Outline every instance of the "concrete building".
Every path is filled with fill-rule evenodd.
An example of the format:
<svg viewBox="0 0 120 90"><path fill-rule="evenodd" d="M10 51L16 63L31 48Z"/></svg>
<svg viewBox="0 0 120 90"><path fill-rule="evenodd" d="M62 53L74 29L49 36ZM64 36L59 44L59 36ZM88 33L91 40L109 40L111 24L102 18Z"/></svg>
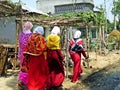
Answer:
<svg viewBox="0 0 120 90"><path fill-rule="evenodd" d="M68 12L74 12L72 11L78 12L93 11L94 5L93 0L38 0L36 1L37 9L44 11L46 13L54 14L58 14Z"/></svg>

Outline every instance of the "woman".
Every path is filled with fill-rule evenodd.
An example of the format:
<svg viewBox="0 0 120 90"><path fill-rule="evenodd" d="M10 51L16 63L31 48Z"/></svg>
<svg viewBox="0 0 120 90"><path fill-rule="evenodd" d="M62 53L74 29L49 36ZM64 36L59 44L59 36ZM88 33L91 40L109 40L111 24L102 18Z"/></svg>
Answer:
<svg viewBox="0 0 120 90"><path fill-rule="evenodd" d="M64 80L65 74L64 76L64 72L63 63L62 63L64 58L62 53L60 49L60 37L57 35L60 34L60 28L58 26L54 26L54 28L52 30L50 35L48 35L47 40L48 53L47 57L49 69L49 75L47 87L47 90L52 90L53 88L53 90L61 87Z"/></svg>
<svg viewBox="0 0 120 90"><path fill-rule="evenodd" d="M19 46L18 53L18 57L20 61L20 71L18 77L18 88L21 90L22 89L23 90L25 86L26 87L27 87L28 81L28 79L27 72L21 70L22 65L24 57L23 52L25 46L28 40L28 39L32 34L31 30L33 26L31 22L28 21L24 23L26 24L23 25L23 30L20 34L19 39Z"/></svg>
<svg viewBox="0 0 120 90"><path fill-rule="evenodd" d="M76 31L74 35L74 38L70 40L69 52L72 60L74 63L73 72L73 76L71 78L71 82L75 82L79 80L80 74L82 73L81 60L81 52L82 54L87 60L88 56L86 54L82 45L83 45L83 42L81 38L80 39L81 33L80 31ZM79 46L76 46L77 45Z"/></svg>
<svg viewBox="0 0 120 90"><path fill-rule="evenodd" d="M43 36L42 36L44 33L43 27L42 26L38 26L33 32L32 36L28 39L28 42L24 50L24 56L25 54L26 58L29 58L29 61L27 61L28 63L28 90L44 90L46 87L47 80L48 74L48 67L46 57L46 52L47 48L45 40Z"/></svg>

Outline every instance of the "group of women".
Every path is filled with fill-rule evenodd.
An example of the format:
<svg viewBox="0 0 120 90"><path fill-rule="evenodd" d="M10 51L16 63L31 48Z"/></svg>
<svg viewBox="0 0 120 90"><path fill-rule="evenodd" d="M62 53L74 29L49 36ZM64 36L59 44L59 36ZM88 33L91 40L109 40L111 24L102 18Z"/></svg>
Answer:
<svg viewBox="0 0 120 90"><path fill-rule="evenodd" d="M52 30L51 29L51 34L47 36L46 40L43 35L44 35L44 29L42 26L38 26L33 30L33 34L31 31L31 30L33 26L31 22L28 21L24 23L23 29L23 33L22 31L19 37L19 46L18 57L20 61L20 70L18 78L18 84L19 90L56 90L61 87L65 77L63 62L64 60L64 56L60 48L60 29L58 26L54 26ZM79 53L77 53L70 50L72 49L69 49L70 54L72 59L75 64L74 65L74 70L73 68L74 73L71 79L72 82L76 82L78 79L82 71L80 64L81 57L80 53L81 51L86 59L87 57L83 48ZM81 34L81 32L78 36L78 32L75 37L77 39L77 38L79 39ZM70 44L70 48L73 43L71 38ZM81 43L79 44L82 44L82 41L80 40L77 41L80 41Z"/></svg>

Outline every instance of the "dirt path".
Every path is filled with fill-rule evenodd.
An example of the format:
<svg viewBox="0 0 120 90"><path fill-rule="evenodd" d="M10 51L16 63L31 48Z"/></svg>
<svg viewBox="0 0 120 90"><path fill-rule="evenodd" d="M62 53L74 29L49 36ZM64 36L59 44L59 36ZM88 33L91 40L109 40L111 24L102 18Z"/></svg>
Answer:
<svg viewBox="0 0 120 90"><path fill-rule="evenodd" d="M92 52L91 54L90 52L90 63L89 63L91 67L92 68L87 68L83 67L83 72L81 76L81 78L78 82L74 83L70 82L70 79L69 78L65 78L63 85L63 89L61 90L120 90L120 62L119 64L120 60L120 52L112 52L105 56L104 55L100 56L98 54L96 59L96 53ZM17 87L17 80L18 70L13 71L9 70L8 69L8 73L7 77L0 77L0 90L18 90ZM69 68L69 75L72 75L72 68Z"/></svg>
<svg viewBox="0 0 120 90"><path fill-rule="evenodd" d="M18 90L17 87L17 80L18 72L20 71L16 70L12 71L13 70L8 70L7 76L3 77L0 77L0 90Z"/></svg>
<svg viewBox="0 0 120 90"><path fill-rule="evenodd" d="M65 89L66 87L66 90L120 90L120 52L112 52L105 56L104 55L100 56L98 54L97 58L98 58L96 61L96 55L93 51L93 53L90 53L90 59L91 59L90 63L89 63L92 68L83 68L83 71L81 79L76 83L71 83L69 79L70 78L65 79L64 86Z"/></svg>

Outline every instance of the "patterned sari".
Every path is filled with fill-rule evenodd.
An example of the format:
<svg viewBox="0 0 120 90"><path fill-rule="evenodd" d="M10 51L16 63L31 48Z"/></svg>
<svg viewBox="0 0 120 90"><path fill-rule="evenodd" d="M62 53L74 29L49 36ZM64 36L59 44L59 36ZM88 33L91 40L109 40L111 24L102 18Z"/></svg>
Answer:
<svg viewBox="0 0 120 90"><path fill-rule="evenodd" d="M46 52L47 48L46 43L43 36L39 34L34 33L28 40L28 42L24 50L24 55L28 58L29 56L29 61L25 61L29 63L27 65L28 71L28 90L44 90L46 86L48 75L48 66L46 58Z"/></svg>

